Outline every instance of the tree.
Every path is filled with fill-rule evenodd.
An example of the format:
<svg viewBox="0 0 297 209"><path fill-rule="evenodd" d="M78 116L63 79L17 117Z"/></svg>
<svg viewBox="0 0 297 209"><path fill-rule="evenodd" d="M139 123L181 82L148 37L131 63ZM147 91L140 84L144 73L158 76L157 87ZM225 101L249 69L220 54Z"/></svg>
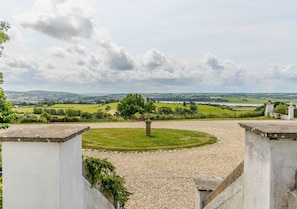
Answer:
<svg viewBox="0 0 297 209"><path fill-rule="evenodd" d="M142 114L144 113L145 103L144 99L143 98L140 94L134 94L130 93L124 98L120 101L117 107L117 109L120 113L125 119L129 118L130 116L138 112L138 113Z"/></svg>
<svg viewBox="0 0 297 209"><path fill-rule="evenodd" d="M75 117L77 115L77 111L72 109L66 109L65 111L65 115L68 117Z"/></svg>
<svg viewBox="0 0 297 209"><path fill-rule="evenodd" d="M8 23L6 22L0 21L0 57L2 54L3 48L4 48L2 44L9 40L10 39L7 33L6 33L10 27Z"/></svg>
<svg viewBox="0 0 297 209"><path fill-rule="evenodd" d="M6 99L3 89L0 86L0 120L1 126L0 124L0 129L7 128L8 128L8 124L6 124L14 118L14 112L12 111L12 107L11 103L7 102ZM6 34L7 31L10 27L8 23L1 21L0 24L0 57L1 57L3 49L4 48L2 44L9 40L9 37L7 33ZM3 84L3 75L1 71L0 74L0 85Z"/></svg>
<svg viewBox="0 0 297 209"><path fill-rule="evenodd" d="M163 107L158 107L158 114L162 114L167 115L172 114L175 112L169 107L161 106Z"/></svg>
<svg viewBox="0 0 297 209"><path fill-rule="evenodd" d="M33 110L33 113L36 114L42 114L43 112L43 108L41 107L37 107L35 106Z"/></svg>
<svg viewBox="0 0 297 209"><path fill-rule="evenodd" d="M191 113L195 114L195 112L196 114L198 109L196 104L195 103L191 103L190 105L190 109Z"/></svg>
<svg viewBox="0 0 297 209"><path fill-rule="evenodd" d="M149 101L145 103L144 107L144 111L147 113L153 113L151 112L155 111L156 107L154 104L154 102L150 101Z"/></svg>

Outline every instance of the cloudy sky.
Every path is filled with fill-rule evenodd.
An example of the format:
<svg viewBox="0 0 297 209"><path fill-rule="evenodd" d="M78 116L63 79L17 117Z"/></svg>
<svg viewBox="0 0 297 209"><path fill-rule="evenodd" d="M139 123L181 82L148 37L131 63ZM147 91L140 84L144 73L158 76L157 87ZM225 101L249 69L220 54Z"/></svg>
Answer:
<svg viewBox="0 0 297 209"><path fill-rule="evenodd" d="M297 0L265 0L259 1L241 0L120 0L10 0L1 2L0 19L9 22L11 26L9 33L11 40L6 43L3 55L0 59L0 70L4 75L4 89L17 91L44 90L84 93L173 92L297 92Z"/></svg>

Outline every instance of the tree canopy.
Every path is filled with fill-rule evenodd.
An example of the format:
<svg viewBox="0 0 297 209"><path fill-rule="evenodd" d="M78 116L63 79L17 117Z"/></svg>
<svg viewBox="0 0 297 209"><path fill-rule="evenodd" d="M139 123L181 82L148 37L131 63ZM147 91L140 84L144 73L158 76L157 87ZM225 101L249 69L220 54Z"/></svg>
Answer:
<svg viewBox="0 0 297 209"><path fill-rule="evenodd" d="M11 103L7 102L6 99L3 89L0 86L0 120L1 126L0 124L0 129L7 128L8 128L8 124L7 123L12 120L14 116ZM9 36L8 36L7 32L10 27L8 23L1 21L0 24L0 57L1 57L3 49L4 48L2 44L9 40ZM3 75L1 71L0 73L0 85L4 84L3 83Z"/></svg>
<svg viewBox="0 0 297 209"><path fill-rule="evenodd" d="M4 46L3 48L3 43L4 43L10 39L7 33L7 32L10 27L10 26L7 22L1 21L0 22L0 55L1 57L2 53Z"/></svg>
<svg viewBox="0 0 297 209"><path fill-rule="evenodd" d="M124 98L120 101L117 107L117 109L124 118L127 118L136 113L138 113L143 114L144 112L151 113L154 109L155 111L155 107L152 101L145 102L143 98L140 94L134 94L130 93Z"/></svg>

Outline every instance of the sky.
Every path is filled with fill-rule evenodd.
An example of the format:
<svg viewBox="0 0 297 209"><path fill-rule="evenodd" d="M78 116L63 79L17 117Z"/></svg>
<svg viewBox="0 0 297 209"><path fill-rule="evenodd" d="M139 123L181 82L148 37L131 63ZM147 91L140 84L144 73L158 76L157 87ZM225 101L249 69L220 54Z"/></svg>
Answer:
<svg viewBox="0 0 297 209"><path fill-rule="evenodd" d="M258 1L242 0L120 0L10 0L1 2L0 13L0 20L9 22L11 27L8 33L11 39L5 44L3 54L0 58L0 71L4 76L3 89L15 91L46 90L79 93L154 93L213 92L217 93L252 92L297 92L297 0L264 0Z"/></svg>

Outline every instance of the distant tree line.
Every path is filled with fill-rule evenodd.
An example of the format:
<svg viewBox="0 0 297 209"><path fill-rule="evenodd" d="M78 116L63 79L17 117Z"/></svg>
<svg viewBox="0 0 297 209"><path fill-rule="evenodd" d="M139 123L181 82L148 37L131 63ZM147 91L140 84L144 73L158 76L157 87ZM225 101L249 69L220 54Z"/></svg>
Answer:
<svg viewBox="0 0 297 209"><path fill-rule="evenodd" d="M93 122L105 120L111 121L128 120L145 120L149 118L153 120L163 120L186 119L222 118L237 118L256 117L264 115L264 106L259 107L252 111L244 113L237 112L228 106L223 106L215 104L211 105L228 110L229 113L222 112L217 114L211 113L206 114L199 111L198 106L195 102L183 102L182 106L172 108L165 105L156 107L156 101L150 97L145 99L139 94L128 94L118 103L117 110L112 116L108 111L112 109L109 105L105 106L105 111L99 110L95 113L85 112L84 111L70 108L64 109L51 108L50 104L54 104L54 101L48 101L45 106L43 102L35 105L32 113L24 113L17 118L17 122L43 122L50 119L50 121L59 122L74 122L78 121L87 122ZM108 101L102 101L102 105L110 102L114 102L114 100L110 100ZM230 113L231 110L234 113Z"/></svg>

